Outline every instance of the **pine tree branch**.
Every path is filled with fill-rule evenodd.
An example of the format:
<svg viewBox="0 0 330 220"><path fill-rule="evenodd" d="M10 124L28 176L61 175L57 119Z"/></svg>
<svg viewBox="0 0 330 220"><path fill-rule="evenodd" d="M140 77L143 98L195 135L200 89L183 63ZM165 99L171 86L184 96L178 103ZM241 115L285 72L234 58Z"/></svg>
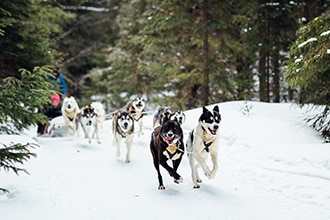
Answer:
<svg viewBox="0 0 330 220"><path fill-rule="evenodd" d="M16 167L15 164L17 163L22 164L26 161L32 157L38 156L34 153L30 152L31 151L27 148L34 148L39 145L31 143L23 144L18 143L11 146L9 146L3 145L3 148L0 148L0 169L2 168L6 171L13 170L18 176L19 172L24 172L28 174L29 174L26 169Z"/></svg>

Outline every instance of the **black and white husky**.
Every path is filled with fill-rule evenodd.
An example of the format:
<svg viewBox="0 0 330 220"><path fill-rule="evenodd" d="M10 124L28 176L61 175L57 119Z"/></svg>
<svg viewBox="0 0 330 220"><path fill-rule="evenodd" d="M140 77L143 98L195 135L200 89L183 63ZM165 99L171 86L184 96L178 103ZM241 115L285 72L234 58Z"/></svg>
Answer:
<svg viewBox="0 0 330 220"><path fill-rule="evenodd" d="M90 144L92 136L96 135L97 142L100 143L99 136L99 131L97 123L97 115L95 112L93 107L90 106L92 105L87 105L81 109L80 113L78 113L76 121L78 127L79 123L85 135L85 138L88 138L89 142Z"/></svg>
<svg viewBox="0 0 330 220"><path fill-rule="evenodd" d="M143 126L143 116L145 115L146 109L146 101L141 97L136 97L127 104L126 109L127 110L129 114L131 114L134 120L138 122L139 126L139 130L138 134L139 136L143 134L143 130L142 132Z"/></svg>
<svg viewBox="0 0 330 220"><path fill-rule="evenodd" d="M202 181L197 172L197 168L201 167L205 175L210 179L214 178L217 172L218 168L218 162L219 134L218 130L221 119L221 117L218 106L214 106L213 111L209 111L206 107L203 107L203 111L194 130L190 132L186 144L187 152L192 173L192 180L194 184L193 188L200 188L199 182L200 184ZM213 166L211 170L207 164L207 160L210 154Z"/></svg>
<svg viewBox="0 0 330 220"><path fill-rule="evenodd" d="M120 149L122 140L125 139L127 151L126 156L126 161L124 162L129 163L131 159L130 159L132 144L134 136L134 120L130 113L129 112L125 110L119 110L112 114L112 118L113 122L112 125L112 129L114 137L113 140L114 144L116 147L116 155L118 158L121 154Z"/></svg>
<svg viewBox="0 0 330 220"><path fill-rule="evenodd" d="M153 118L153 128L155 128L161 125L162 123L163 118L166 116L164 115L169 113L171 118L169 119L173 120L176 119L179 123L182 127L182 125L185 121L185 115L183 111L179 110L172 111L170 107L160 107L154 115Z"/></svg>

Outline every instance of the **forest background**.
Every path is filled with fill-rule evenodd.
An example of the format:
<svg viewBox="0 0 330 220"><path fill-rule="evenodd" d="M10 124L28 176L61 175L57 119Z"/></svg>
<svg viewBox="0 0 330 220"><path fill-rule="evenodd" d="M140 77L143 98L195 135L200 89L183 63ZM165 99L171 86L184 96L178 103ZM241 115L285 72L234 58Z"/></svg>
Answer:
<svg viewBox="0 0 330 220"><path fill-rule="evenodd" d="M293 102L301 104L323 105L322 111L309 122L326 136L330 136L329 114L330 98L330 0L257 0L253 1L207 0L35 0L1 0L0 5L0 81L1 88L0 123L15 118L19 128L37 122L41 118L29 110L49 102L48 98L51 91L46 77L52 74L48 65L58 65L68 84L68 95L73 95L83 104L95 100L103 102L109 111L123 107L132 95L144 95L149 103L185 110L209 104L232 100L256 100L266 102Z"/></svg>

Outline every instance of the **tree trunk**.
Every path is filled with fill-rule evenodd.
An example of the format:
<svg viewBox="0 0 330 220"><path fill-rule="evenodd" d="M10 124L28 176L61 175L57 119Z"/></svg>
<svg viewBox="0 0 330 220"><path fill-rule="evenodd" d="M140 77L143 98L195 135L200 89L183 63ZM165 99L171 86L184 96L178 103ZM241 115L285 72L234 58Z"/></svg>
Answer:
<svg viewBox="0 0 330 220"><path fill-rule="evenodd" d="M280 76L279 59L279 51L277 47L275 49L274 47L272 59L273 63L273 102L279 103L280 101Z"/></svg>
<svg viewBox="0 0 330 220"><path fill-rule="evenodd" d="M265 54L263 50L260 51L259 64L259 95L260 101L265 102L267 101L267 96L266 79L266 58Z"/></svg>
<svg viewBox="0 0 330 220"><path fill-rule="evenodd" d="M207 25L208 17L207 12L208 14L208 0L203 0L203 66L204 64L203 73L203 82L202 101L204 106L208 105L209 99L209 59L208 54L209 56L208 34L208 30Z"/></svg>

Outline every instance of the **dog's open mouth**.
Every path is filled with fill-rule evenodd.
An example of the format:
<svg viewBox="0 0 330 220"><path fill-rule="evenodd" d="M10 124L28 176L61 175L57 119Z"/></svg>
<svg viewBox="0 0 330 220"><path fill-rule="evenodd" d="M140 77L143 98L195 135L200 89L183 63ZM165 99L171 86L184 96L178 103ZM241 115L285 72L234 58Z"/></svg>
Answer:
<svg viewBox="0 0 330 220"><path fill-rule="evenodd" d="M174 138L175 137L170 137L166 136L162 138L164 139L163 140L167 143L169 144L173 142Z"/></svg>
<svg viewBox="0 0 330 220"><path fill-rule="evenodd" d="M212 135L216 135L217 133L218 129L212 129L208 128Z"/></svg>

